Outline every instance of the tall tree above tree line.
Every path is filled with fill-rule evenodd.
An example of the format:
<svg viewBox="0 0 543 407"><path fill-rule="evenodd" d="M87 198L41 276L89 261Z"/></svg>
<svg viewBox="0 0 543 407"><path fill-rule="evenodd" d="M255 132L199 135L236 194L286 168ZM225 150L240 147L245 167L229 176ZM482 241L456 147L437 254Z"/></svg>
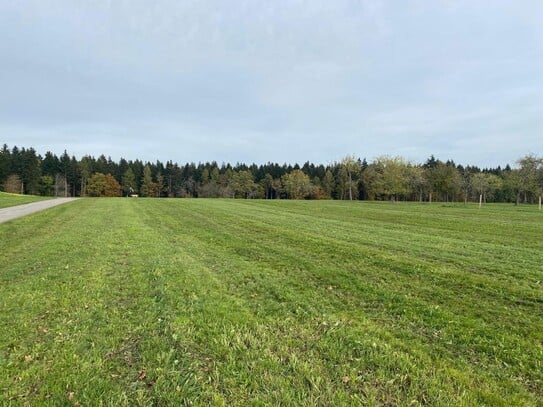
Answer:
<svg viewBox="0 0 543 407"><path fill-rule="evenodd" d="M348 193L348 199L353 201L353 197L356 195L357 191L353 191L356 187L359 174L360 176L361 162L354 157L354 155L348 155L343 158L340 162L340 177L344 186L343 190L346 190Z"/></svg>

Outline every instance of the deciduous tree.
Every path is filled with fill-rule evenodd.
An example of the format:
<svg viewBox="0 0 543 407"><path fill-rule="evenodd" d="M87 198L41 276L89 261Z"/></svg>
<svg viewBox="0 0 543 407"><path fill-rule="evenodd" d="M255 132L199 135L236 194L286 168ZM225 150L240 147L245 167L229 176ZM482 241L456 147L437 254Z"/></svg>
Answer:
<svg viewBox="0 0 543 407"><path fill-rule="evenodd" d="M285 191L288 197L292 199L302 199L307 197L311 194L312 185L308 175L306 175L302 170L296 169L287 174L282 177L282 184Z"/></svg>
<svg viewBox="0 0 543 407"><path fill-rule="evenodd" d="M249 198L253 196L251 195L256 192L257 186L254 181L253 175L250 171L246 170L241 170L233 173L230 182L230 186L235 196L241 196L245 198Z"/></svg>
<svg viewBox="0 0 543 407"><path fill-rule="evenodd" d="M340 163L340 175L343 181L345 188L348 192L348 196L349 200L353 200L353 196L358 192L354 190L357 188L358 181L358 177L360 173L360 162L352 155L348 155L343 158Z"/></svg>
<svg viewBox="0 0 543 407"><path fill-rule="evenodd" d="M497 189L501 188L502 184L502 180L497 176L493 174L489 173L478 173L473 175L472 180L472 185L475 191L479 195L480 203L487 203L487 198L493 194Z"/></svg>
<svg viewBox="0 0 543 407"><path fill-rule="evenodd" d="M527 155L516 161L519 166L518 177L518 184L517 186L520 192L524 197L524 203L528 202L529 198L534 198L541 195L543 180L543 159L539 158L534 155Z"/></svg>
<svg viewBox="0 0 543 407"><path fill-rule="evenodd" d="M98 197L103 196L106 185L106 181L105 174L101 173L95 173L88 179L87 186L87 192L88 196L93 197Z"/></svg>
<svg viewBox="0 0 543 407"><path fill-rule="evenodd" d="M433 190L438 193L441 193L443 201L447 202L457 194L460 188L461 184L460 174L453 163L444 163L439 160L436 165L428 170L430 177L431 186Z"/></svg>
<svg viewBox="0 0 543 407"><path fill-rule="evenodd" d="M89 196L96 197L117 197L121 195L121 186L114 177L110 174L95 173L88 179L87 191Z"/></svg>
<svg viewBox="0 0 543 407"><path fill-rule="evenodd" d="M3 190L8 193L13 193L20 194L24 193L24 190L23 183L19 175L15 174L10 174L6 179L4 182L3 186Z"/></svg>

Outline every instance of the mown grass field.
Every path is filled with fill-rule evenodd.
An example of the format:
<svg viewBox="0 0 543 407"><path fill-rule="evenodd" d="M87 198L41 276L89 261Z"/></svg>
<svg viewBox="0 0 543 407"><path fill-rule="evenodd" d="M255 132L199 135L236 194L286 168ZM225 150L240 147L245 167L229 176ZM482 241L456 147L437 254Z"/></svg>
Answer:
<svg viewBox="0 0 543 407"><path fill-rule="evenodd" d="M0 225L0 402L37 405L287 405L539 406L543 397L543 214L534 207L499 205L483 207L349 202L131 199L85 199Z"/></svg>
<svg viewBox="0 0 543 407"><path fill-rule="evenodd" d="M2 208L14 206L29 203L47 199L51 198L31 195L12 194L10 193L0 192L0 208Z"/></svg>

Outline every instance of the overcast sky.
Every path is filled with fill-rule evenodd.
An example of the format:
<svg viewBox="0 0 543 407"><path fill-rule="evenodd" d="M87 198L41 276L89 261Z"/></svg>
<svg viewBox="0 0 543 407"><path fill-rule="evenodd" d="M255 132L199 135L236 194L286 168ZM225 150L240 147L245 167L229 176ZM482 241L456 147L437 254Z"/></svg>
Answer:
<svg viewBox="0 0 543 407"><path fill-rule="evenodd" d="M36 148L42 154L49 150L59 154L65 149L78 157L86 154L149 160L241 162L313 162L326 164L350 153L369 160L382 154L397 155L422 163L431 153L444 160L451 158L459 163L486 166L511 163L525 153L543 154L543 0L498 0L296 1L120 0L102 1L0 0L0 143Z"/></svg>

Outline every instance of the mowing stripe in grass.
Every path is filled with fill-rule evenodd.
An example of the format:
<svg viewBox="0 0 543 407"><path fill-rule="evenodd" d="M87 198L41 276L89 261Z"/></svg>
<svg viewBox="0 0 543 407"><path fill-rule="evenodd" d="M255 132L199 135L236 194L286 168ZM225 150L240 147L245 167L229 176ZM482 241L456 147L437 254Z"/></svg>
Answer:
<svg viewBox="0 0 543 407"><path fill-rule="evenodd" d="M273 405L387 405L537 405L543 396L541 287L543 254L534 238L542 225L541 217L523 207L490 206L487 212L461 207L323 202L276 202L229 200L164 200L88 199L0 226L0 248L6 260L0 271L0 334L0 398L50 405L69 403L120 405L176 404ZM519 228L506 235L514 219Z"/></svg>

